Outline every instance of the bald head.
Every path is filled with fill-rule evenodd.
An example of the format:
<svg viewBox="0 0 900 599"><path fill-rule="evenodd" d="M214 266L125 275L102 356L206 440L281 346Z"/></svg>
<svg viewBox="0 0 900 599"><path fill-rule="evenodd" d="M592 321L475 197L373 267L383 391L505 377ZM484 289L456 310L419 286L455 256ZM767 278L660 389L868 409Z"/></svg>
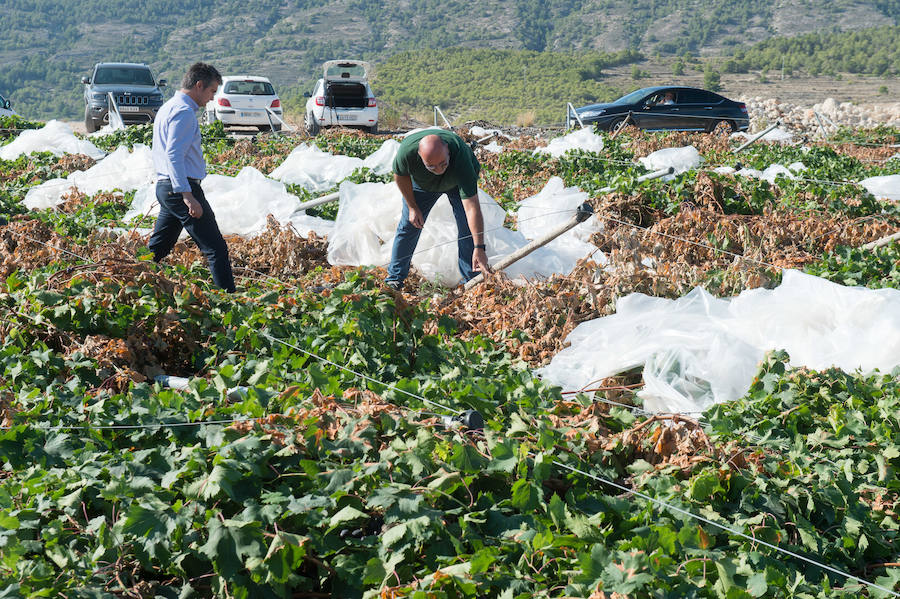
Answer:
<svg viewBox="0 0 900 599"><path fill-rule="evenodd" d="M423 162L426 169L435 174L441 175L446 171L449 165L449 146L437 135L428 135L419 140L418 153Z"/></svg>

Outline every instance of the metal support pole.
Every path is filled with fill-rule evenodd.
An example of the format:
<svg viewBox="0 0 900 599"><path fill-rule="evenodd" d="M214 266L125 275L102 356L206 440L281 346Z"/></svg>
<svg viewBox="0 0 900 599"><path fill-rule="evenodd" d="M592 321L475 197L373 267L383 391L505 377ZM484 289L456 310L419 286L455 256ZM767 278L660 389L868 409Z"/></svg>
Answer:
<svg viewBox="0 0 900 599"><path fill-rule="evenodd" d="M268 107L266 107L266 111L270 114L270 125L271 123L271 117L273 117L282 124L283 127L292 132L295 131L295 128L289 124L280 117L273 111Z"/></svg>
<svg viewBox="0 0 900 599"><path fill-rule="evenodd" d="M900 240L900 231L891 235L887 236L866 244L860 246L860 249L867 250L875 249L889 244L891 242Z"/></svg>
<svg viewBox="0 0 900 599"><path fill-rule="evenodd" d="M819 113L814 111L814 114L817 121L821 130L822 130L823 140L827 140L828 137L828 133L823 124L820 116Z"/></svg>
<svg viewBox="0 0 900 599"><path fill-rule="evenodd" d="M117 103L112 92L107 92L108 102L108 106L107 119L112 128L116 130L125 129L124 122L119 111Z"/></svg>
<svg viewBox="0 0 900 599"><path fill-rule="evenodd" d="M490 268L494 271L502 270L563 234L589 218L593 214L593 210L589 204L585 203L578 207L575 214L570 221L541 238L534 240L525 246L502 258ZM674 172L673 166L646 174L638 178L635 182L641 182L662 177ZM467 291L484 280L484 275L480 274L463 285ZM616 190L614 186L607 186L598 191L606 193Z"/></svg>
<svg viewBox="0 0 900 599"><path fill-rule="evenodd" d="M780 126L781 122L779 120L762 131L749 139L743 144L737 148L732 152L736 154L740 152L754 143L765 135L769 132Z"/></svg>
<svg viewBox="0 0 900 599"><path fill-rule="evenodd" d="M335 192L300 203L294 212L297 212L338 200L340 196L340 192Z"/></svg>
<svg viewBox="0 0 900 599"><path fill-rule="evenodd" d="M439 114L448 129L452 129L452 126L449 121L446 117L441 110L439 106L435 105L433 108L434 112L434 126L438 126L437 118Z"/></svg>
<svg viewBox="0 0 900 599"><path fill-rule="evenodd" d="M492 266L492 270L498 271L507 267L558 237L586 220L593 214L593 210L589 204L583 203L577 210L570 221L541 238L534 240L525 246L503 258L499 262ZM480 274L466 283L463 289L468 290L484 280L484 275Z"/></svg>
<svg viewBox="0 0 900 599"><path fill-rule="evenodd" d="M566 130L570 129L571 123L571 116L574 116L575 119L579 124L581 128L584 128L584 124L571 102L567 102L566 126Z"/></svg>

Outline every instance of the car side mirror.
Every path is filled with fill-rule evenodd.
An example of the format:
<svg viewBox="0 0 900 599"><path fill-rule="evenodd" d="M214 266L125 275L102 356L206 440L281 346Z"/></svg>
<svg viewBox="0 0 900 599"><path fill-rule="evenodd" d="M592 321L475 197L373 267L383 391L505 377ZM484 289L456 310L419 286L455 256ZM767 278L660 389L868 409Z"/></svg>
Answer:
<svg viewBox="0 0 900 599"><path fill-rule="evenodd" d="M168 84L167 83L166 79L160 79L159 81L158 79L157 86L160 87L164 87Z"/></svg>
<svg viewBox="0 0 900 599"><path fill-rule="evenodd" d="M3 107L6 109L10 109L11 105L11 103L9 100L5 100Z"/></svg>
<svg viewBox="0 0 900 599"><path fill-rule="evenodd" d="M311 97L311 92L307 92L309 91L303 93L303 96L307 98Z"/></svg>
<svg viewBox="0 0 900 599"><path fill-rule="evenodd" d="M84 84L90 84L90 78L85 76L84 75L81 79L81 83Z"/></svg>

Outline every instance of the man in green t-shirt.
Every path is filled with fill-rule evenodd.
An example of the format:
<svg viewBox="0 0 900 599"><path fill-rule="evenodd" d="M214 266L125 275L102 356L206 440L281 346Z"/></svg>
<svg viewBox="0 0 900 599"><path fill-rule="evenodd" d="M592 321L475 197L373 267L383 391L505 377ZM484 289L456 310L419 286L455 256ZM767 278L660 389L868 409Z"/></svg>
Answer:
<svg viewBox="0 0 900 599"><path fill-rule="evenodd" d="M427 129L407 136L402 142L393 163L394 179L404 198L401 219L395 236L386 284L394 289L399 290L408 274L411 260L424 224L431 210L441 195L446 194L451 205L458 230L458 260L460 272L466 281L475 277L477 272L490 272L485 250L483 218L478 199L477 182L480 166L473 152L463 139L448 130Z"/></svg>

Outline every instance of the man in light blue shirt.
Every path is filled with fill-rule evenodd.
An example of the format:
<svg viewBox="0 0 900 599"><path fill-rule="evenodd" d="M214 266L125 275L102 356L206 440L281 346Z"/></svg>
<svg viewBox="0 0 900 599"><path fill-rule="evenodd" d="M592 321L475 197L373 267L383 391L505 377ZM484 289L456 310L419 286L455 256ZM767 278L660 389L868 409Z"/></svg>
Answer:
<svg viewBox="0 0 900 599"><path fill-rule="evenodd" d="M170 253L183 229L187 231L207 258L214 282L220 288L233 293L235 287L227 245L217 225L214 214L199 183L206 175L206 167L202 152L200 132L196 114L199 107L204 106L212 99L222 81L221 76L213 66L198 62L191 66L182 81L182 89L163 105L157 113L154 125L152 156L157 175L156 196L160 206L160 212L148 245L157 263Z"/></svg>

